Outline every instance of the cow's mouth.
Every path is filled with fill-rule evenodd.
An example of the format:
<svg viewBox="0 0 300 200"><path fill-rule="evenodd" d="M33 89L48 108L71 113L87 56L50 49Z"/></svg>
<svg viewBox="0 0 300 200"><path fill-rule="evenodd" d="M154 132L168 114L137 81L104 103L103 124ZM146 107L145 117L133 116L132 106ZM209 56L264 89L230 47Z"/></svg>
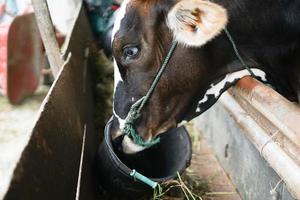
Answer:
<svg viewBox="0 0 300 200"><path fill-rule="evenodd" d="M119 119L115 116L114 115L113 120L111 132L113 142L114 140L118 141L122 140L123 141L118 143L122 145L122 147L120 147L124 153L129 154L133 154L142 151L147 148L141 145L136 144L129 136L125 135L122 134L122 128L121 130ZM154 132L152 132L149 134L147 134L147 139L144 141L151 141L154 137L158 137L162 134L163 134L167 132L172 128L176 128L178 124L173 120L171 120L166 122ZM147 130L147 127L146 129L143 130Z"/></svg>

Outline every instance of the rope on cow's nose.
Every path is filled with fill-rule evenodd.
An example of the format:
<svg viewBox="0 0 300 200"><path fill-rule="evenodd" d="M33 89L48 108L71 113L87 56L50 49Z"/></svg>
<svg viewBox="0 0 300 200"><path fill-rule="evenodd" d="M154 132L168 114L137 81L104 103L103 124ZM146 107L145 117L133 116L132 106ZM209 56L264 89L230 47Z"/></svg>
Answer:
<svg viewBox="0 0 300 200"><path fill-rule="evenodd" d="M144 101L145 97L146 96L144 96L132 105L130 110L127 116L125 121L125 125L123 129L123 134L124 134L130 137L134 142L134 143L147 148L160 142L160 138L156 138L152 140L148 141L144 141L140 135L138 133L134 125L135 121L139 118L141 114L137 111L140 109L138 109L142 102Z"/></svg>
<svg viewBox="0 0 300 200"><path fill-rule="evenodd" d="M126 135L132 139L135 144L148 148L160 142L160 138L158 137L152 139L152 140L148 141L144 141L137 131L134 125L136 121L141 115L141 111L148 101L153 93L162 75L166 68L168 63L172 56L177 46L177 42L173 41L172 45L168 53L165 58L163 63L153 81L146 95L137 101L132 105L128 114L125 120L125 124L122 132L125 136Z"/></svg>

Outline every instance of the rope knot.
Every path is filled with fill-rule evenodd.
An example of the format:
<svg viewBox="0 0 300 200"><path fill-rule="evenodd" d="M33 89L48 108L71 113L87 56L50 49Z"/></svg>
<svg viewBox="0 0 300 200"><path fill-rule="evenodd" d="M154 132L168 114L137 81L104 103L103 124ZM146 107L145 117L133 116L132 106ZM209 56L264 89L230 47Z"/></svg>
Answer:
<svg viewBox="0 0 300 200"><path fill-rule="evenodd" d="M132 105L128 114L125 120L125 124L122 132L125 136L126 135L132 139L136 144L147 148L159 143L160 139L161 138L156 138L150 141L147 141L145 142L140 135L139 135L134 126L135 121L141 116L140 111L143 105L143 102L145 98L145 96L144 96Z"/></svg>
<svg viewBox="0 0 300 200"><path fill-rule="evenodd" d="M141 104L145 97L143 97L137 101L132 105L128 114L125 120L125 125L128 124L133 124L140 116L141 115L140 112L139 108Z"/></svg>

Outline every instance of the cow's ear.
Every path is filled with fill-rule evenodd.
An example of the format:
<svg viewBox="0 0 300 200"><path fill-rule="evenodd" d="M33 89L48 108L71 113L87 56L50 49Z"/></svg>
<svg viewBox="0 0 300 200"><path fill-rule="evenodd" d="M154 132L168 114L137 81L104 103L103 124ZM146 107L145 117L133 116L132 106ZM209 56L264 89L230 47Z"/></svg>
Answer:
<svg viewBox="0 0 300 200"><path fill-rule="evenodd" d="M168 14L167 21L169 28L173 31L174 37L178 42L184 44L188 46L201 46L213 38L220 33L222 29L226 26L227 22L227 13L225 9L221 6L217 4L210 2L206 0L181 0L176 4L172 7Z"/></svg>

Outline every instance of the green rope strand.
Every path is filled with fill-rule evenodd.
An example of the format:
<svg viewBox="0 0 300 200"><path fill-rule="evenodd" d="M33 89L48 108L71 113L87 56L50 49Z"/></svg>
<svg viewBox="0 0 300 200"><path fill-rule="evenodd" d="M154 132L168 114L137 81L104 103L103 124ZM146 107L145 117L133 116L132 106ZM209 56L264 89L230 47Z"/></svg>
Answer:
<svg viewBox="0 0 300 200"><path fill-rule="evenodd" d="M133 178L137 179L146 184L150 186L153 190L153 199L155 200L160 196L162 195L162 188L158 182L153 181L147 177L146 177L138 172L134 169L133 169L130 174Z"/></svg>
<svg viewBox="0 0 300 200"><path fill-rule="evenodd" d="M149 141L144 141L140 135L138 133L134 125L135 122L140 116L141 111L153 93L162 75L166 68L169 61L175 50L177 45L177 41L173 41L172 45L168 53L165 58L163 63L157 74L150 87L146 95L140 99L132 105L128 114L125 120L125 124L122 133L125 135L129 136L133 141L136 144L147 148L152 146L160 142L160 138L158 137L153 139Z"/></svg>

